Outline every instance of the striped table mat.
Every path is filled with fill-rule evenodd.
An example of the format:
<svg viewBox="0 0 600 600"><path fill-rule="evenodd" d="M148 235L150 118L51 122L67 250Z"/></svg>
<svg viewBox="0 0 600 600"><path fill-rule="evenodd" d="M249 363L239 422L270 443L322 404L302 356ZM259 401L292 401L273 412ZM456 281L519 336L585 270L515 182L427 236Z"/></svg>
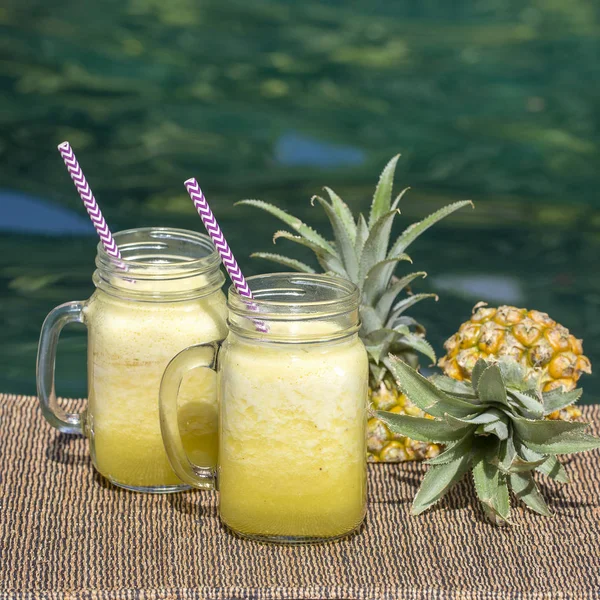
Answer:
<svg viewBox="0 0 600 600"><path fill-rule="evenodd" d="M544 481L543 490L557 516L549 520L517 508L512 528L496 528L485 521L469 481L457 486L438 508L418 517L409 516L409 507L426 467L416 464L369 466L369 511L364 529L352 538L325 545L291 547L266 545L238 539L220 527L215 493L195 491L163 496L141 495L114 488L93 473L85 439L57 434L41 417L35 398L0 394L0 598L97 599L323 599L495 599L600 598L600 452L577 455L566 461L574 482L566 487ZM584 418L594 421L595 432L600 432L600 406L584 407Z"/></svg>

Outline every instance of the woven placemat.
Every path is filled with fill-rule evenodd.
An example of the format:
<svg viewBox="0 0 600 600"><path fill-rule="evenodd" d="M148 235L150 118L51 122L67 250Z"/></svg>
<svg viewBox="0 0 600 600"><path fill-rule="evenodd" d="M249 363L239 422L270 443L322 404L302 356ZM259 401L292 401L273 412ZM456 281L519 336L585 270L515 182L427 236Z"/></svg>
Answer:
<svg viewBox="0 0 600 600"><path fill-rule="evenodd" d="M425 468L417 463L369 466L369 511L363 531L349 539L324 545L290 547L266 545L237 539L222 528L217 517L217 494L196 491L164 496L140 495L112 487L93 472L85 439L56 433L42 418L35 398L0 394L0 504L0 598L139 599L195 598L316 599L479 599L600 598L600 451L571 457L566 465L574 481L569 487L544 482L543 491L557 515L549 520L519 508L515 512L513 528L496 528L485 521L468 481L456 487L438 508L418 517L409 516L409 507ZM600 429L600 406L584 407L584 417L593 421L596 434Z"/></svg>

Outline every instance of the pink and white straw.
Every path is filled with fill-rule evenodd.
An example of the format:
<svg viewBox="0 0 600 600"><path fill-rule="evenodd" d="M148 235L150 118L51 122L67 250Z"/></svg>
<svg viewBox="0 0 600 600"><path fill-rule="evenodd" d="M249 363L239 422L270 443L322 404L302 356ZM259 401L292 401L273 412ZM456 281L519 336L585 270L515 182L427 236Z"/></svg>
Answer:
<svg viewBox="0 0 600 600"><path fill-rule="evenodd" d="M240 296L252 299L253 295L243 274L235 258L197 181L194 177L183 182L209 235L221 257L224 266ZM264 322L256 320L254 322L257 330L263 332L267 332L268 328ZM251 309L256 308L254 304L250 304Z"/></svg>
<svg viewBox="0 0 600 600"><path fill-rule="evenodd" d="M81 198L91 220L100 238L102 244L107 254L113 258L121 259L121 254L108 227L106 222L78 162L68 141L66 141L57 146L70 175Z"/></svg>

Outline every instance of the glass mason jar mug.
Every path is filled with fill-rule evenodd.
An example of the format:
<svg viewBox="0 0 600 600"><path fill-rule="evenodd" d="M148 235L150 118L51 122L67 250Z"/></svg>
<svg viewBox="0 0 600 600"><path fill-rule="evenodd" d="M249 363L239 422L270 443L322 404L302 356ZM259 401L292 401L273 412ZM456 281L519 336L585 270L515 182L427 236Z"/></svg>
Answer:
<svg viewBox="0 0 600 600"><path fill-rule="evenodd" d="M160 418L165 447L174 470L186 483L201 488L218 488L221 520L234 532L253 539L291 543L321 541L341 537L357 529L366 514L366 440L368 363L366 351L357 334L359 291L352 283L328 276L284 273L252 277L248 280L255 299L241 298L232 287L229 291L229 333L223 345L198 345L185 350L172 360L165 372L160 391ZM218 361L219 445L217 469L205 463L197 464L185 450L177 417L177 399L179 384L189 371L213 369Z"/></svg>
<svg viewBox="0 0 600 600"><path fill-rule="evenodd" d="M93 464L99 473L118 486L144 492L168 492L187 488L171 469L161 438L158 407L160 381L165 367L174 355L192 344L222 340L226 335L226 301L221 289L224 280L218 255L208 236L189 231L167 228L144 228L119 232L114 235L123 260L111 258L99 244L93 281L97 289L88 301L64 303L50 312L42 327L38 352L37 376L39 401L44 415L51 425L65 433L84 433L89 439ZM196 371L185 381L177 414L187 451L198 460L216 464L217 434L216 377L209 372ZM88 330L88 408L80 414L66 414L57 403L54 388L54 370L58 338L63 327L70 322L84 323Z"/></svg>

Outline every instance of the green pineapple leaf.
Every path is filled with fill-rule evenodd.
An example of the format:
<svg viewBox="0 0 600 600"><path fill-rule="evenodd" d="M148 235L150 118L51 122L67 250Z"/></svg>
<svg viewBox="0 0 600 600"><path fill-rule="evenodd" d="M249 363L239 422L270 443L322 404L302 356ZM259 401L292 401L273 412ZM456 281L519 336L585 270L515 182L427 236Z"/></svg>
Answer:
<svg viewBox="0 0 600 600"><path fill-rule="evenodd" d="M421 325L413 318L407 315L403 315L396 320L397 325L406 325L410 327L414 327L416 332L419 333L424 334L425 332Z"/></svg>
<svg viewBox="0 0 600 600"><path fill-rule="evenodd" d="M544 516L553 516L542 496L530 472L514 472L509 475L510 486L513 492L524 504L537 513Z"/></svg>
<svg viewBox="0 0 600 600"><path fill-rule="evenodd" d="M387 259L373 265L359 286L363 294L363 301L370 304L375 304L376 299L380 297L382 288L383 275L392 263L392 271L397 262L406 261L412 264L412 260L407 254L403 254L393 259Z"/></svg>
<svg viewBox="0 0 600 600"><path fill-rule="evenodd" d="M367 336L371 332L385 328L383 322L373 307L368 305L361 305L359 308L360 315L362 323L362 327L365 331L363 338Z"/></svg>
<svg viewBox="0 0 600 600"><path fill-rule="evenodd" d="M564 467L555 456L549 456L546 460L537 467L536 471L541 473L560 483L569 483L570 479Z"/></svg>
<svg viewBox="0 0 600 600"><path fill-rule="evenodd" d="M589 426L588 423L553 420L535 420L527 419L514 415L512 421L517 434L521 440L526 441L526 445L535 451L533 444L550 444L563 438L564 434L572 434L581 431ZM572 449L566 452L574 452Z"/></svg>
<svg viewBox="0 0 600 600"><path fill-rule="evenodd" d="M354 242L345 226L343 219L338 215L331 204L319 196L313 197L319 202L324 209L329 219L332 226L339 255L340 255L349 279L354 283L358 283L358 278L359 268L354 246Z"/></svg>
<svg viewBox="0 0 600 600"><path fill-rule="evenodd" d="M276 243L278 239L285 239L304 246L308 248L316 254L326 255L325 254L333 256L334 255L325 250L317 244L302 236L294 234L285 230L277 230L273 236L273 243Z"/></svg>
<svg viewBox="0 0 600 600"><path fill-rule="evenodd" d="M502 440L500 443L498 455L491 458L491 462L497 466L504 474L508 473L517 456L516 449L513 438L509 436L506 440Z"/></svg>
<svg viewBox="0 0 600 600"><path fill-rule="evenodd" d="M394 350L392 354L396 352L403 352L409 349L417 352L425 356L430 359L433 366L436 362L436 355L433 348L422 335L416 334L411 332L407 332L400 337L395 341ZM396 331L403 331L406 326L401 324L396 324L392 329Z"/></svg>
<svg viewBox="0 0 600 600"><path fill-rule="evenodd" d="M383 344L377 345L366 345L365 343L365 348L367 352L368 356L370 360L370 364L374 364L379 365L381 356L385 353L386 345L382 343Z"/></svg>
<svg viewBox="0 0 600 600"><path fill-rule="evenodd" d="M384 362L396 380L398 386L415 405L428 414L439 417L444 417L448 414L456 416L467 416L479 408L463 400L451 396L440 390L436 386L405 363L400 359L390 354Z"/></svg>
<svg viewBox="0 0 600 600"><path fill-rule="evenodd" d="M324 187L330 199L332 207L342 222L352 242L355 244L357 232L357 225L356 225L351 211L347 204L329 187Z"/></svg>
<svg viewBox="0 0 600 600"><path fill-rule="evenodd" d="M454 461L430 467L423 480L421 486L414 499L411 512L414 516L420 514L438 502L464 475L469 469L471 462L470 451Z"/></svg>
<svg viewBox="0 0 600 600"><path fill-rule="evenodd" d="M400 202L406 193L411 189L410 187L406 187L400 192L394 201L391 206L392 211L393 210L398 208Z"/></svg>
<svg viewBox="0 0 600 600"><path fill-rule="evenodd" d="M459 381L444 375L434 374L429 377L429 380L440 389L448 394L467 397L470 399L475 399L473 389L468 382Z"/></svg>
<svg viewBox="0 0 600 600"><path fill-rule="evenodd" d="M536 461L540 463L535 470L561 483L569 483L569 478L564 468L555 456L549 456L541 453L535 452L529 448L516 437L515 443L519 455L524 461L532 463Z"/></svg>
<svg viewBox="0 0 600 600"><path fill-rule="evenodd" d="M425 278L428 274L423 271L412 273L396 280L390 285L377 302L376 307L377 311L383 319L388 315L395 300L399 293L403 291L414 280L419 277Z"/></svg>
<svg viewBox="0 0 600 600"><path fill-rule="evenodd" d="M394 305L386 323L386 327L393 328L398 318L409 308L421 301L427 298L433 298L438 302L438 295L429 293L427 294L416 294L403 299Z"/></svg>
<svg viewBox="0 0 600 600"><path fill-rule="evenodd" d="M437 456L426 461L426 464L431 465L437 465L455 461L459 459L464 455L471 451L473 442L473 436L469 433L456 442L453 442L446 444L444 451Z"/></svg>
<svg viewBox="0 0 600 600"><path fill-rule="evenodd" d="M516 399L516 405L524 417L530 419L541 419L544 415L544 408L541 402L532 393L519 391L512 388L509 392L509 396L514 402Z"/></svg>
<svg viewBox="0 0 600 600"><path fill-rule="evenodd" d="M421 221L410 225L397 239L394 243L388 254L388 258L392 259L397 256L403 254L413 241L414 241L424 232L442 219L463 207L470 205L474 208L473 202L469 200L454 203L444 207L433 213ZM385 281L389 281L394 271L394 266L390 265L382 276Z"/></svg>
<svg viewBox="0 0 600 600"><path fill-rule="evenodd" d="M393 257L399 253L403 253L419 236L432 226L447 216L460 209L468 205L474 208L473 202L469 200L452 203L439 209L424 219L409 226L396 240L389 253L389 257Z"/></svg>
<svg viewBox="0 0 600 600"><path fill-rule="evenodd" d="M301 236L297 236L285 230L280 230L275 232L273 239L274 244L280 238L288 240L308 248L312 250L321 266L325 271L332 272L347 279L348 275L346 272L342 263L337 256L330 253L324 250L309 240Z"/></svg>
<svg viewBox="0 0 600 600"><path fill-rule="evenodd" d="M583 390L580 388L567 392L563 392L560 388L542 394L543 400L543 411L544 415L548 415L556 411L559 411L578 401L582 394Z"/></svg>
<svg viewBox="0 0 600 600"><path fill-rule="evenodd" d="M361 281L365 278L374 265L386 259L389 238L394 219L398 214L397 210L393 210L381 216L370 229L368 237L364 245L360 261L359 277ZM375 297L379 297L387 287L391 273L387 281L370 282L370 286L374 285L378 288L374 291Z"/></svg>
<svg viewBox="0 0 600 600"><path fill-rule="evenodd" d="M506 471L508 473L514 473L527 472L535 470L544 463L546 459L542 458L537 460L527 461L517 455L515 455L510 465Z"/></svg>
<svg viewBox="0 0 600 600"><path fill-rule="evenodd" d="M409 333L409 328L405 325L392 330L393 329L386 329L384 328L373 331L366 335L364 339L367 342L377 343L377 342L385 337L392 337L395 339L401 336L403 336Z"/></svg>
<svg viewBox="0 0 600 600"><path fill-rule="evenodd" d="M583 433L577 432L571 432L549 441L540 443L532 442L527 441L527 446L534 451L549 455L568 454L588 451L600 448L600 439L596 437ZM587 426L589 424L583 423L577 423L575 424ZM563 421L550 421L548 422L559 423Z"/></svg>
<svg viewBox="0 0 600 600"><path fill-rule="evenodd" d="M472 371L471 378L471 383L473 390L477 391L477 387L482 373L484 372L488 365L486 361L482 359L478 359Z"/></svg>
<svg viewBox="0 0 600 600"><path fill-rule="evenodd" d="M383 363L377 364L371 360L369 363L369 370L370 376L373 382L373 387L376 388L380 385L384 378L387 373L387 370Z"/></svg>
<svg viewBox="0 0 600 600"><path fill-rule="evenodd" d="M363 251L364 245L369 235L369 231L367 223L363 215L360 213L357 222L357 230L355 242L355 250L357 257L361 256Z"/></svg>
<svg viewBox="0 0 600 600"><path fill-rule="evenodd" d="M529 381L526 369L519 363L508 357L500 357L496 362L497 365L501 372L503 380L508 389L519 391L529 391L535 388L536 382L532 381Z"/></svg>
<svg viewBox="0 0 600 600"><path fill-rule="evenodd" d="M283 265L296 271L307 273L315 273L314 269L308 265L300 261L287 257L278 254L262 252L252 253L250 257L259 258L272 261Z"/></svg>
<svg viewBox="0 0 600 600"><path fill-rule="evenodd" d="M481 443L480 448L473 460L473 478L477 495L486 510L490 512L495 517L505 522L510 522L510 506L508 488L506 477L491 460L498 455L500 448L499 441L490 439Z"/></svg>
<svg viewBox="0 0 600 600"><path fill-rule="evenodd" d="M400 153L391 159L385 167L380 176L373 198L369 218L369 228L372 228L379 218L390 210L392 190L395 171L397 162L400 156Z"/></svg>
<svg viewBox="0 0 600 600"><path fill-rule="evenodd" d="M405 436L418 441L440 443L457 442L465 436L473 431L474 426L461 424L459 426L443 421L382 411L377 411L378 418L385 423L392 432Z"/></svg>
<svg viewBox="0 0 600 600"><path fill-rule="evenodd" d="M509 474L513 472L519 472L537 470L547 459L543 456L532 453L528 453L529 459L524 459L516 450L514 440L510 437L502 442L503 455L498 457L497 463L499 467L505 474Z"/></svg>
<svg viewBox="0 0 600 600"><path fill-rule="evenodd" d="M490 365L482 372L478 380L477 389L479 398L486 403L493 404L508 405L507 394L500 370L497 365Z"/></svg>
<svg viewBox="0 0 600 600"><path fill-rule="evenodd" d="M448 414L444 417L451 422L467 424L480 426L481 425L489 424L497 421L504 417L504 413L500 410L492 407L482 412L474 412L477 410L482 411L483 406L473 406L473 413L464 417L458 417Z"/></svg>
<svg viewBox="0 0 600 600"><path fill-rule="evenodd" d="M476 434L483 435L492 435L496 436L500 440L507 440L510 432L507 418L499 418L495 420L488 423L483 424L476 430Z"/></svg>
<svg viewBox="0 0 600 600"><path fill-rule="evenodd" d="M322 236L299 219L289 214L276 206L260 200L250 199L246 199L240 201L235 204L236 206L241 205L252 206L263 210L278 218L291 227L301 235L326 251L331 253L335 253L333 246Z"/></svg>
<svg viewBox="0 0 600 600"><path fill-rule="evenodd" d="M390 347L395 340L408 334L409 330L407 326L402 326L396 329L379 329L372 331L364 337L363 342L367 351L376 363L380 362L381 357L387 355Z"/></svg>

